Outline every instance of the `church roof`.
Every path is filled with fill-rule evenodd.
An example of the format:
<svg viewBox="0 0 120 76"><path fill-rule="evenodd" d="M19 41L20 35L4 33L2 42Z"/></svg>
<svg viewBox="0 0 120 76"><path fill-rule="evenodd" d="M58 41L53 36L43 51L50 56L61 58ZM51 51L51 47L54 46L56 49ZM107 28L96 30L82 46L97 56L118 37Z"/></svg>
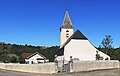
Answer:
<svg viewBox="0 0 120 76"><path fill-rule="evenodd" d="M64 48L60 48L56 53L57 56L62 56L64 53Z"/></svg>
<svg viewBox="0 0 120 76"><path fill-rule="evenodd" d="M83 39L87 40L87 38L78 30L70 37L73 39Z"/></svg>
<svg viewBox="0 0 120 76"><path fill-rule="evenodd" d="M88 40L78 29L69 39L65 42L61 48L63 47L70 42L71 39L79 39L84 40Z"/></svg>
<svg viewBox="0 0 120 76"><path fill-rule="evenodd" d="M69 16L68 11L67 9L64 17L63 23L61 28L73 28L72 23Z"/></svg>
<svg viewBox="0 0 120 76"><path fill-rule="evenodd" d="M56 54L59 55L59 56L64 54L64 49L65 45L67 45L70 41L72 39L76 39L85 40L89 40L78 30L68 39L58 51Z"/></svg>

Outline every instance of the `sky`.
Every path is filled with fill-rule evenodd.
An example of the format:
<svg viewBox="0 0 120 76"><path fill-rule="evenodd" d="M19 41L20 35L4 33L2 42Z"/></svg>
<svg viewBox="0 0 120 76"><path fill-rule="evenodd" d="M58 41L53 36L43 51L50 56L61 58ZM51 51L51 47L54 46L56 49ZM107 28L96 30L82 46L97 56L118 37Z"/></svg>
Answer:
<svg viewBox="0 0 120 76"><path fill-rule="evenodd" d="M113 40L113 47L119 47L120 45L120 0L0 0L0 42L2 42L14 44L24 45L26 44L36 46L59 46L60 38L60 33L59 29L62 25L66 9L68 9L69 15L71 19L72 23L74 27L74 31L76 31L78 29L86 36L93 45L97 47L100 45L101 45L101 41L105 38L105 35L111 35Z"/></svg>

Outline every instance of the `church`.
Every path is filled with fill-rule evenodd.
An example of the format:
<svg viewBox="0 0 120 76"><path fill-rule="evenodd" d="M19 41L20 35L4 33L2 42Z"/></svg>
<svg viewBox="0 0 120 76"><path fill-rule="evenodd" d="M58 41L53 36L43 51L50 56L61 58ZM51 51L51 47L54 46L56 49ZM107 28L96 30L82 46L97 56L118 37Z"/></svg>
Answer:
<svg viewBox="0 0 120 76"><path fill-rule="evenodd" d="M66 10L66 11L63 22L62 26L60 28L60 47L57 53L56 54L56 58L59 62L60 60L64 61L62 60L66 61L70 61L71 58L74 60L86 61L97 60L110 60L110 56L107 55L95 48L88 39L88 38L84 36L85 35L81 33L80 30L78 30L75 32L74 33L74 28L70 19L68 12L68 10ZM97 59L97 56L99 56L99 59Z"/></svg>

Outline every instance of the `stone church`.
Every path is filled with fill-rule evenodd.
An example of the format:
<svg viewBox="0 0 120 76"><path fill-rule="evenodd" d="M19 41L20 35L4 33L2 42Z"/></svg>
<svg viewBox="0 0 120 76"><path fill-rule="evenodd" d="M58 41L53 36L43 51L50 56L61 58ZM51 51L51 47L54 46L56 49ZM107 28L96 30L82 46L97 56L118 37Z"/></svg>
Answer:
<svg viewBox="0 0 120 76"><path fill-rule="evenodd" d="M56 58L59 62L59 60L70 61L71 58L74 60L86 61L93 60L97 60L97 57L95 56L99 55L99 59L102 60L110 60L110 56L107 55L95 48L88 39L88 38L85 37L80 31L81 30L76 30L78 31L74 32L74 28L70 19L68 12L68 11L67 9L65 15L62 26L60 28L60 47L57 53L56 54L57 57Z"/></svg>

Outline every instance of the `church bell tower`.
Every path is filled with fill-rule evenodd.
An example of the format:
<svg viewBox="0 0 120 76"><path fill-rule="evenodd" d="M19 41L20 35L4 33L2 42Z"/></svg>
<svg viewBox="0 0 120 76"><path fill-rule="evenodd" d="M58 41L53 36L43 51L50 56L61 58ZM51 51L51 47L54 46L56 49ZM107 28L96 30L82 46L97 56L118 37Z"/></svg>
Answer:
<svg viewBox="0 0 120 76"><path fill-rule="evenodd" d="M74 32L74 26L73 28L72 23L69 16L68 11L67 9L66 11L63 22L62 26L60 28L60 48L61 48L63 44L68 40L66 39L70 39L69 38Z"/></svg>

